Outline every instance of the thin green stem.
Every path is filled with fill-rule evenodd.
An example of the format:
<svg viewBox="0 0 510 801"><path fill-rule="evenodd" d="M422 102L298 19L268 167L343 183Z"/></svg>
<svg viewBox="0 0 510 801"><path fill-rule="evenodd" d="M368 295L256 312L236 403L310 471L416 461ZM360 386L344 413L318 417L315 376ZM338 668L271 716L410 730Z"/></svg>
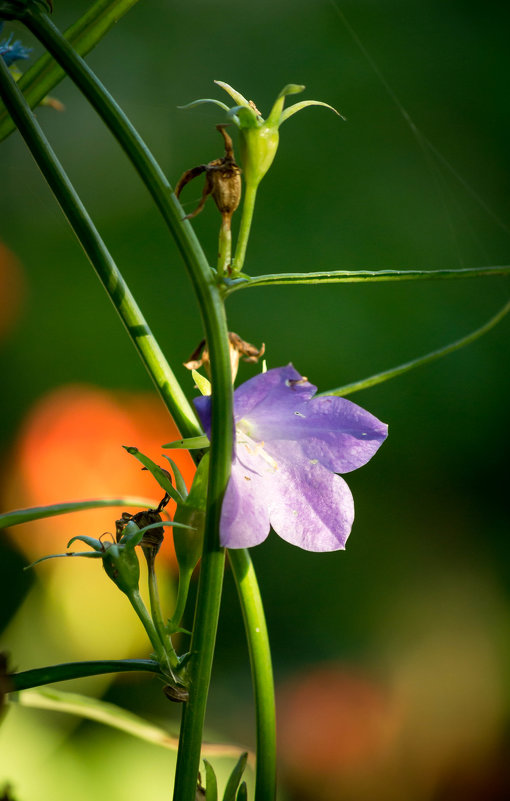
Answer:
<svg viewBox="0 0 510 801"><path fill-rule="evenodd" d="M63 34L81 55L85 55L89 52L138 0L98 0ZM45 53L23 74L18 83L30 107L35 108L55 86L65 77L65 73L52 58L49 54ZM15 130L15 124L7 111L4 107L0 112L0 141L4 139Z"/></svg>
<svg viewBox="0 0 510 801"><path fill-rule="evenodd" d="M228 550L229 558L240 599L249 651L255 702L257 747L256 751L259 756L256 765L256 801L273 801L275 797L276 779L276 719L274 685L268 632L259 588L253 564L247 550Z"/></svg>
<svg viewBox="0 0 510 801"><path fill-rule="evenodd" d="M10 687L10 691L17 691L31 688L51 683L98 675L123 672L144 671L161 674L160 665L155 660L139 659L127 659L125 660L104 660L64 663L20 672L8 675L8 680Z"/></svg>
<svg viewBox="0 0 510 801"><path fill-rule="evenodd" d="M297 285L343 283L359 283L418 280L453 279L475 278L491 276L510 276L510 265L475 268L428 270L385 270L331 271L304 273L288 273L261 275L248 278L224 279L225 292L227 296L239 290L248 288L277 285Z"/></svg>
<svg viewBox="0 0 510 801"><path fill-rule="evenodd" d="M171 664L175 669L179 665L179 661L168 632L162 614L154 561L154 553L147 550L149 549L143 549L145 554L148 568L148 585L151 614L158 636L167 654Z"/></svg>
<svg viewBox="0 0 510 801"><path fill-rule="evenodd" d="M168 628L170 632L177 631L180 626L184 614L189 592L190 583L193 572L193 570L185 570L181 568L179 570L179 576L177 598L175 608L168 624Z"/></svg>
<svg viewBox="0 0 510 801"><path fill-rule="evenodd" d="M219 276L226 275L231 263L231 246L232 242L231 225L231 218L229 217L223 216L219 234L217 272Z"/></svg>
<svg viewBox="0 0 510 801"><path fill-rule="evenodd" d="M344 396L373 386L399 376L411 370L434 361L445 356L470 344L496 326L510 310L510 300L502 309L482 326L464 337L446 346L386 371L374 375L368 378L320 393L320 395L337 395Z"/></svg>
<svg viewBox="0 0 510 801"><path fill-rule="evenodd" d="M231 273L233 278L240 273L244 264L254 211L256 197L258 184L249 183L245 188L243 205L239 231Z"/></svg>
<svg viewBox="0 0 510 801"><path fill-rule="evenodd" d="M168 672L172 675L174 669L178 667L178 662L170 659L160 639L153 621L142 599L138 590L132 590L127 596L136 613L145 629L148 636L154 649L156 657L161 666L167 668Z"/></svg>

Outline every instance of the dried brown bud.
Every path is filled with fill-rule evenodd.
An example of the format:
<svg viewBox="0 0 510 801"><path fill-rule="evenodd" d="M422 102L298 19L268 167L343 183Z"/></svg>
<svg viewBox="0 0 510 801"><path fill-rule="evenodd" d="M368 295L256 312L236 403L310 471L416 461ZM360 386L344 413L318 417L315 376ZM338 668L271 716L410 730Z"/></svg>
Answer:
<svg viewBox="0 0 510 801"><path fill-rule="evenodd" d="M237 374L239 361L241 357L245 362L254 363L264 354L265 350L264 343L259 350L253 345L243 340L235 332L228 332L232 375L232 381L234 382ZM203 365L210 376L210 360L209 353L206 341L203 339L184 365L188 370L195 370Z"/></svg>
<svg viewBox="0 0 510 801"><path fill-rule="evenodd" d="M202 210L208 196L212 196L223 218L229 221L233 213L239 205L241 197L241 171L235 161L232 142L223 125L217 125L217 130L222 134L225 144L225 156L220 159L216 159L206 164L195 167L185 172L181 177L175 190L177 198L186 184L203 173L206 172L206 179L200 203L195 210L186 216L187 219L194 217Z"/></svg>

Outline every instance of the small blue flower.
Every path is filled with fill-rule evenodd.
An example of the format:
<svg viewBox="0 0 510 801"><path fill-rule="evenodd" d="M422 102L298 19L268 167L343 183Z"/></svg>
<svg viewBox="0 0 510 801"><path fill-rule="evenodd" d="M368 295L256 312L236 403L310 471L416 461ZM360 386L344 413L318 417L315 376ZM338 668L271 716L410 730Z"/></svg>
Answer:
<svg viewBox="0 0 510 801"><path fill-rule="evenodd" d="M18 60L24 60L29 58L32 48L25 47L20 40L13 41L13 34L11 33L7 38L0 41L0 55L4 60L7 66L9 67ZM0 23L0 31L4 24Z"/></svg>
<svg viewBox="0 0 510 801"><path fill-rule="evenodd" d="M387 426L361 407L343 398L332 396L313 397L317 390L290 365L260 374L241 385L234 393L234 416L236 436L231 475L223 503L220 527L220 545L230 548L252 547L265 540L271 527L286 541L310 551L332 551L344 548L354 517L354 502L346 481L337 473L346 473L361 467L370 460L387 436ZM205 395L194 402L206 432L210 434L211 398Z"/></svg>

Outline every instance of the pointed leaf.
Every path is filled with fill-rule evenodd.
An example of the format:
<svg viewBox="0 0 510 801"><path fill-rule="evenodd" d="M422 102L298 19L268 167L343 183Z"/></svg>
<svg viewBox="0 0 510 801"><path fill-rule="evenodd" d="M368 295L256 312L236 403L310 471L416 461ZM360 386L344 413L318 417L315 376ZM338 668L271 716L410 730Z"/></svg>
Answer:
<svg viewBox="0 0 510 801"><path fill-rule="evenodd" d="M223 801L235 801L236 793L246 765L248 756L247 752L244 752L240 757L229 778L223 797Z"/></svg>
<svg viewBox="0 0 510 801"><path fill-rule="evenodd" d="M204 759L203 762L204 762L206 783L206 793L205 797L206 801L217 801L218 797L217 782L214 770L212 766L208 761Z"/></svg>
<svg viewBox="0 0 510 801"><path fill-rule="evenodd" d="M182 503L183 499L173 485L169 477L164 470L141 452L135 446L123 446L125 449L146 467L165 492L177 503Z"/></svg>
<svg viewBox="0 0 510 801"><path fill-rule="evenodd" d="M345 121L345 117L341 114L333 107L325 102L317 101L309 100L311 101L302 101L291 106L283 111L281 114L279 123L280 125L290 117L299 111L309 106L323 106L333 111Z"/></svg>
<svg viewBox="0 0 510 801"><path fill-rule="evenodd" d="M232 87L228 84L221 81L215 80L214 83L224 89L232 98L238 105L246 107L250 107L249 102L242 94L238 92Z"/></svg>
<svg viewBox="0 0 510 801"><path fill-rule="evenodd" d="M199 436L186 438L171 442L162 446L163 448L174 449L184 449L188 450L209 448L210 442L206 435L201 435Z"/></svg>
<svg viewBox="0 0 510 801"><path fill-rule="evenodd" d="M184 499L186 499L188 495L187 487L184 479L177 465L172 458L164 454L162 455L168 460L171 466L173 471L176 488L177 490Z"/></svg>
<svg viewBox="0 0 510 801"><path fill-rule="evenodd" d="M69 548L72 543L76 541L80 541L88 545L92 548L97 551L102 551L103 549L101 542L97 539L84 535L78 535L71 538L65 547Z"/></svg>
<svg viewBox="0 0 510 801"><path fill-rule="evenodd" d="M239 787L239 789L236 797L236 801L247 801L248 796L247 793L247 787L246 782L243 781Z"/></svg>
<svg viewBox="0 0 510 801"><path fill-rule="evenodd" d="M278 98L285 97L289 95L300 93L306 88L304 85L288 84L279 92Z"/></svg>
<svg viewBox="0 0 510 801"><path fill-rule="evenodd" d="M192 370L192 376L194 380L197 387L202 395L211 395L211 384L207 378L203 376L196 370Z"/></svg>
<svg viewBox="0 0 510 801"><path fill-rule="evenodd" d="M178 109L184 110L191 109L197 106L205 104L213 104L220 107L225 111L229 112L229 107L224 103L218 100L209 98L205 98L196 100L184 105L177 106Z"/></svg>

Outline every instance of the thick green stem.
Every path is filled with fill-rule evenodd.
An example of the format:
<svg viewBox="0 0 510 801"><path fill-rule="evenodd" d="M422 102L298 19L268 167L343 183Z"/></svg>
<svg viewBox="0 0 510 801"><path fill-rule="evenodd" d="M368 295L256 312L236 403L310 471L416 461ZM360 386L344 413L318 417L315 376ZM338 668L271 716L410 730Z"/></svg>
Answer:
<svg viewBox="0 0 510 801"><path fill-rule="evenodd" d="M231 275L234 277L241 272L244 264L254 211L257 190L259 185L251 183L246 186L244 196L240 226Z"/></svg>
<svg viewBox="0 0 510 801"><path fill-rule="evenodd" d="M123 672L144 671L161 674L160 665L155 660L139 659L129 659L127 660L103 660L66 663L39 668L8 675L8 680L10 687L10 691L17 691L62 681L98 675Z"/></svg>
<svg viewBox="0 0 510 801"><path fill-rule="evenodd" d="M252 561L246 550L229 550L228 554L240 600L249 650L256 711L257 760L256 767L256 801L273 801L275 797L276 781L276 718L274 688L270 647L263 606L256 576Z"/></svg>

